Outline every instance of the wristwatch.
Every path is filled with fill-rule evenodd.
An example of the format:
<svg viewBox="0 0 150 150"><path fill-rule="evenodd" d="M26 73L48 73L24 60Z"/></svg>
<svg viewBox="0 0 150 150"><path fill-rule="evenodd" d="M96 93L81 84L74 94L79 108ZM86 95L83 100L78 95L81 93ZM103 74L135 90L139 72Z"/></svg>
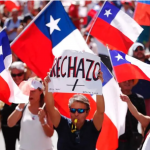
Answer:
<svg viewBox="0 0 150 150"><path fill-rule="evenodd" d="M22 110L23 112L23 108L19 108L18 104L15 109L21 112Z"/></svg>

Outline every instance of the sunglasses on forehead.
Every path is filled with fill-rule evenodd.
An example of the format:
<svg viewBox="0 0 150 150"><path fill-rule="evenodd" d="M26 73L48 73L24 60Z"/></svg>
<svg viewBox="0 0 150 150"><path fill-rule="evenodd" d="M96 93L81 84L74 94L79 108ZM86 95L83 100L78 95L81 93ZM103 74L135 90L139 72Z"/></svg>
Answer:
<svg viewBox="0 0 150 150"><path fill-rule="evenodd" d="M143 51L144 50L143 47L137 47L135 50L136 53L138 50Z"/></svg>
<svg viewBox="0 0 150 150"><path fill-rule="evenodd" d="M76 111L79 113L83 113L89 109L82 109L78 108L80 109L70 108L70 112L72 113L76 113Z"/></svg>
<svg viewBox="0 0 150 150"><path fill-rule="evenodd" d="M19 77L23 75L25 73L23 72L16 74L11 73L11 76L14 77L18 76Z"/></svg>

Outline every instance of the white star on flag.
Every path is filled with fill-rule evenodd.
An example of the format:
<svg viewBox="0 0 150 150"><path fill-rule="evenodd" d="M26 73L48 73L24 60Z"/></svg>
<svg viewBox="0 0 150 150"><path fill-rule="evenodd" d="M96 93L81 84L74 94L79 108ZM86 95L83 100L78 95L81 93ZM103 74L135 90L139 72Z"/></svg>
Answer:
<svg viewBox="0 0 150 150"><path fill-rule="evenodd" d="M107 15L105 16L109 17L109 15L113 14L109 11L111 11L111 9L108 10L105 10L105 14L103 15Z"/></svg>
<svg viewBox="0 0 150 150"><path fill-rule="evenodd" d="M124 58L122 56L118 54L118 55L114 57L118 59L116 60L119 61L119 60Z"/></svg>
<svg viewBox="0 0 150 150"><path fill-rule="evenodd" d="M45 25L50 28L50 34L52 34L54 30L56 30L61 31L58 25L59 22L61 18L54 20L52 16L50 16L50 22Z"/></svg>

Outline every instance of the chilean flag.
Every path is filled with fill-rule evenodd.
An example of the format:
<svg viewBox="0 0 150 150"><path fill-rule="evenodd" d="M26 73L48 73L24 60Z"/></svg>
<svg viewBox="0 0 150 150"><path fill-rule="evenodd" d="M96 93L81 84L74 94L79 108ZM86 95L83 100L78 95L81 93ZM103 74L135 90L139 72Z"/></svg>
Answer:
<svg viewBox="0 0 150 150"><path fill-rule="evenodd" d="M54 56L58 57L62 51L67 50L76 50L81 51L92 52L88 47L80 32L75 28L67 14L64 9L60 1L51 1L43 10L27 27L20 36L18 36L12 44L11 48L27 65L29 67L36 73L39 77L44 78L49 70L52 66L54 58ZM102 70L104 74L103 94L105 99L105 105L106 105L104 122L101 133L99 139L97 143L97 150L109 150L116 149L118 145L118 136L124 132L125 119L127 107L125 103L120 100L120 90L118 85L112 76L104 65L102 65ZM68 99L74 94L63 93L54 93L55 104L56 104L60 112L69 118ZM90 99L91 107L91 111L89 117L91 119L96 109L95 97L90 95L85 95Z"/></svg>
<svg viewBox="0 0 150 150"><path fill-rule="evenodd" d="M143 62L137 59L127 55L122 52L114 50L110 50L110 53L112 62L116 77L118 82L122 82L127 80L136 79L142 79L149 80L150 82L150 65Z"/></svg>
<svg viewBox="0 0 150 150"><path fill-rule="evenodd" d="M27 103L28 101L28 97L22 94L22 93L18 87L13 80L8 69L12 62L12 57L11 50L9 45L9 41L6 33L3 29L0 34L0 85L0 100L1 100L5 103L9 105L12 103Z"/></svg>
<svg viewBox="0 0 150 150"><path fill-rule="evenodd" d="M108 2L105 2L95 22L95 19L91 22L87 28L88 31L90 31L90 34L99 40L108 45L124 52L127 53L132 44L134 43L142 31L143 29L129 16L118 8ZM94 27L93 25L94 23Z"/></svg>
<svg viewBox="0 0 150 150"><path fill-rule="evenodd" d="M150 26L150 1L142 0L143 1L138 1L137 4L134 14L134 19L138 24L146 26Z"/></svg>
<svg viewBox="0 0 150 150"><path fill-rule="evenodd" d="M53 1L49 3L48 4L41 12L25 29L21 34L21 35L16 38L11 44L11 48L18 57L30 67L30 69L42 78L44 78L49 70L53 63L54 58L54 54L57 58L61 54L63 50L70 50L68 49L81 50L79 51L85 50L91 53L93 52L88 48L88 47L80 33L78 29L75 28L68 15L65 11L60 1Z"/></svg>

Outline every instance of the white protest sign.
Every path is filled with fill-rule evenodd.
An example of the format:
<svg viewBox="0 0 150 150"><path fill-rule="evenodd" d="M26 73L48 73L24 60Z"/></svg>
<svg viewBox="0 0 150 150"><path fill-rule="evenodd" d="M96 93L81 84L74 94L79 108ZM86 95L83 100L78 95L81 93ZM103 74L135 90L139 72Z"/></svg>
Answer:
<svg viewBox="0 0 150 150"><path fill-rule="evenodd" d="M100 57L99 57L96 55L85 52L74 51L70 50L65 50L62 55L56 59L53 65L52 69L50 73L50 77L51 81L48 86L48 91L51 92L70 93L80 93L91 94L102 95L102 84L100 80L98 78L98 71L100 68Z"/></svg>

